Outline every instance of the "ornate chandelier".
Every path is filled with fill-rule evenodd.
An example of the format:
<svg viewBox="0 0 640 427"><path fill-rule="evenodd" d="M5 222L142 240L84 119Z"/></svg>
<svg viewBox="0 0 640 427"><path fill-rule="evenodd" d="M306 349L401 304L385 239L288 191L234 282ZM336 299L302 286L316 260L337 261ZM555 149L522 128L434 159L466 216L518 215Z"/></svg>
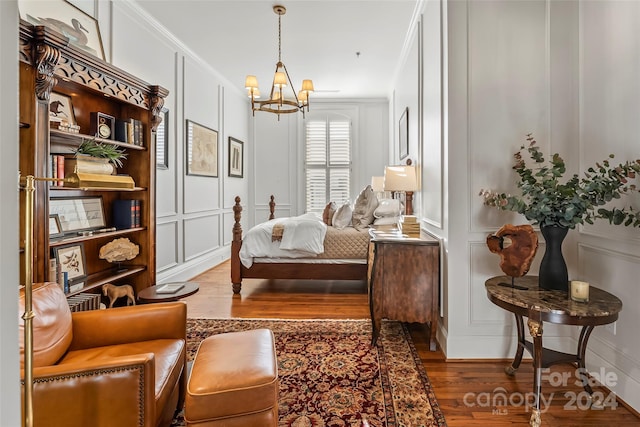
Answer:
<svg viewBox="0 0 640 427"><path fill-rule="evenodd" d="M296 94L292 82L285 65L281 60L281 16L286 13L286 8L281 5L276 5L272 8L278 16L278 60L269 98L267 100L259 101L260 95L257 79L255 75L247 75L245 82L245 87L248 91L248 95L251 99L252 114L255 116L255 111L263 111L277 114L279 119L281 114L286 114L298 112L302 112L304 117L305 108L309 112L309 94L314 91L313 83L310 79L303 80L301 90ZM289 86L289 91L293 96L285 94L285 88Z"/></svg>

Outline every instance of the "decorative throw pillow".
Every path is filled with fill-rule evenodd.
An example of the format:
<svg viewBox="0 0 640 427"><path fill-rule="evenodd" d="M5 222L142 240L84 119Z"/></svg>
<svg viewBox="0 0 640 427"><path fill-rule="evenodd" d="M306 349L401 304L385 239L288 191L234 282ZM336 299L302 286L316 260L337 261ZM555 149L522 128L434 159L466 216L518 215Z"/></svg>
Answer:
<svg viewBox="0 0 640 427"><path fill-rule="evenodd" d="M326 225L331 226L332 222L333 216L336 210L336 206L335 202L329 202L325 207L323 211L322 217L323 221Z"/></svg>
<svg viewBox="0 0 640 427"><path fill-rule="evenodd" d="M357 198L353 209L352 222L353 227L357 229L365 228L373 222L374 218L373 214L378 205L378 200L370 185L367 185L361 192Z"/></svg>
<svg viewBox="0 0 640 427"><path fill-rule="evenodd" d="M332 226L338 229L343 229L348 226L351 222L352 218L352 210L351 206L349 202L346 202L336 210L332 219Z"/></svg>
<svg viewBox="0 0 640 427"><path fill-rule="evenodd" d="M376 218L374 221L374 225L385 225L398 224L400 217L394 216L390 216L388 217L384 217Z"/></svg>
<svg viewBox="0 0 640 427"><path fill-rule="evenodd" d="M374 218L392 217L400 216L400 204L398 199L381 199L378 205L374 212Z"/></svg>

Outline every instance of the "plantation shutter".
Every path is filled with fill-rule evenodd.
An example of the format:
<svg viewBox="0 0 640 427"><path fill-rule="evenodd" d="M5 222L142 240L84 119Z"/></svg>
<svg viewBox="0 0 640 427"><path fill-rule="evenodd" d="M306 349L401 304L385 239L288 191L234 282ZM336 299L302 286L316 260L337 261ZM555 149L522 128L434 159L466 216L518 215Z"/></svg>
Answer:
<svg viewBox="0 0 640 427"><path fill-rule="evenodd" d="M306 123L306 212L322 212L325 206L330 200L339 205L349 200L351 156L351 137L350 132L351 124L350 120L342 118L336 119L325 118L313 120L309 118Z"/></svg>

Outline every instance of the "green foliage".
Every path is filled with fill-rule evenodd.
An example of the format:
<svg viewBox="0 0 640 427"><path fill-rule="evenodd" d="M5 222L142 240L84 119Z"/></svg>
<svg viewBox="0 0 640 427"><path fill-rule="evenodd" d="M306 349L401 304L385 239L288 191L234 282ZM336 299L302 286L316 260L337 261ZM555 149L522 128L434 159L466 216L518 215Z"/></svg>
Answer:
<svg viewBox="0 0 640 427"><path fill-rule="evenodd" d="M553 155L548 165L543 165L545 160L533 137L527 134L528 147L522 146L514 156L515 162L513 167L520 179L517 185L523 195L518 196L487 190L481 190L480 194L484 199L485 205L520 213L535 224L542 226L556 226L574 229L577 224L592 223L599 218L603 218L616 225L640 227L640 211L634 210L632 206L621 209L614 207L609 208L601 207L622 196L638 191L636 185L628 182L635 179L640 170L640 160L612 165L609 160L615 158L612 154L606 159L589 168L582 178L575 174L565 182L560 181L566 171L564 160L557 153ZM528 167L521 153L526 149L536 165L533 169Z"/></svg>
<svg viewBox="0 0 640 427"><path fill-rule="evenodd" d="M104 158L109 159L109 161L117 167L123 167L122 159L126 159L127 154L124 149L120 149L113 145L105 143L99 143L92 139L83 139L82 143L78 147L74 152L76 155L83 154L98 158Z"/></svg>

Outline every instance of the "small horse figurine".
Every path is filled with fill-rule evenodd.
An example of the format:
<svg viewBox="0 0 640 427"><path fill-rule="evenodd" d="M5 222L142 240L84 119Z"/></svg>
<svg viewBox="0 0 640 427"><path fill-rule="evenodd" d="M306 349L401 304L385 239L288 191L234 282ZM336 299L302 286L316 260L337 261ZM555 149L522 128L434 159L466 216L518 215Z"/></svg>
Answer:
<svg viewBox="0 0 640 427"><path fill-rule="evenodd" d="M127 298L127 306L131 305L135 305L135 301L133 289L131 285L116 286L110 283L107 283L102 286L103 295L108 297L110 302L109 304L109 308L112 308L114 303L118 298L126 296Z"/></svg>

